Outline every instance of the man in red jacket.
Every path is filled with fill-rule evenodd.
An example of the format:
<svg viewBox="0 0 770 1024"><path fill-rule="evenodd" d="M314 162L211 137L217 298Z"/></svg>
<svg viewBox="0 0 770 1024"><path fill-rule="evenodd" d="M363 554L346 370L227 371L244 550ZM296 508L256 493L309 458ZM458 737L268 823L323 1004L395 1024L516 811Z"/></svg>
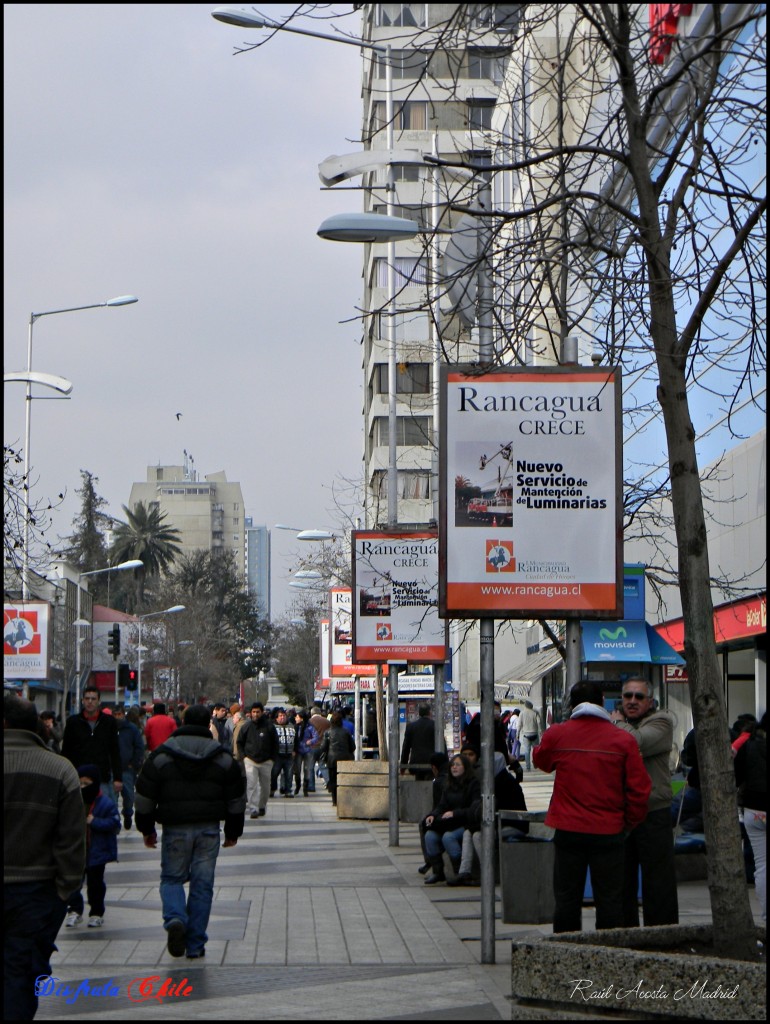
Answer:
<svg viewBox="0 0 770 1024"><path fill-rule="evenodd" d="M148 753L152 752L165 742L177 728L175 720L166 714L166 706L162 703L156 703L153 707L153 714L147 722L145 728L145 739Z"/></svg>
<svg viewBox="0 0 770 1024"><path fill-rule="evenodd" d="M554 891L555 895L554 932L579 931L586 872L590 868L595 905L597 929L621 927L623 923L624 848L626 835L646 817L651 784L637 745L631 736L616 728L604 707L602 690L597 682L583 681L574 685L570 693L571 718L547 729L533 755L535 766L546 772L557 771L546 824L555 828Z"/></svg>

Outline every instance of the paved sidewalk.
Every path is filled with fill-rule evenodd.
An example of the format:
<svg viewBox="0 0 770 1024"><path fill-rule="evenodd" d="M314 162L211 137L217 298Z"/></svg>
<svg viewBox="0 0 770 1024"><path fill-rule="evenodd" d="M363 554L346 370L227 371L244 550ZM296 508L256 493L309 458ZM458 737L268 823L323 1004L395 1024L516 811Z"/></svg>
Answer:
<svg viewBox="0 0 770 1024"><path fill-rule="evenodd" d="M247 821L244 836L235 848L220 851L206 960L172 959L166 950L158 890L160 852L146 849L135 829L119 837L120 862L107 866L107 907L103 929L61 929L52 974L73 989L86 979L89 987L107 986L108 995L82 995L68 1004L62 994L41 998L38 1021L63 1017L144 1020L192 1019L337 1020L510 1020L510 946L512 938L551 933L550 925L505 926L496 920L496 964L481 966L479 888L425 887L417 869L422 862L416 825L400 825L400 846L388 848L388 822L339 821L327 793L320 791L308 797L271 799L266 817ZM681 885L682 922L711 920L705 883ZM547 806L551 780L535 772L524 783L530 810ZM165 980L178 994L155 998ZM593 928L593 911L585 909L584 928Z"/></svg>

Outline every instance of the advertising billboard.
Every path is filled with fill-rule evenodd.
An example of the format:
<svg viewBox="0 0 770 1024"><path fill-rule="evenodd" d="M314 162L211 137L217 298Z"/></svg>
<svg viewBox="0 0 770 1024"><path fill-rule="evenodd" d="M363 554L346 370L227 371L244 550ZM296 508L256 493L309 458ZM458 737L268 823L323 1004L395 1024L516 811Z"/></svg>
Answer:
<svg viewBox="0 0 770 1024"><path fill-rule="evenodd" d="M482 371L474 366L443 366L441 379L440 604L441 616L464 618L619 618L623 617L621 375L616 368L570 366Z"/></svg>
<svg viewBox="0 0 770 1024"><path fill-rule="evenodd" d="M320 620L320 637L319 678L320 688L328 690L330 675L330 622L328 617Z"/></svg>
<svg viewBox="0 0 770 1024"><path fill-rule="evenodd" d="M346 676L376 676L376 666L369 664L358 665L353 662L352 647L352 603L351 588L333 587L330 591L330 674L332 678Z"/></svg>
<svg viewBox="0 0 770 1024"><path fill-rule="evenodd" d="M46 602L26 602L22 605L4 606L4 678L11 680L32 679L47 679L49 672L50 605Z"/></svg>
<svg viewBox="0 0 770 1024"><path fill-rule="evenodd" d="M447 655L446 622L438 617L438 536L436 531L354 531L352 536L353 552L353 657L358 661L386 662L393 659L420 663L445 662Z"/></svg>

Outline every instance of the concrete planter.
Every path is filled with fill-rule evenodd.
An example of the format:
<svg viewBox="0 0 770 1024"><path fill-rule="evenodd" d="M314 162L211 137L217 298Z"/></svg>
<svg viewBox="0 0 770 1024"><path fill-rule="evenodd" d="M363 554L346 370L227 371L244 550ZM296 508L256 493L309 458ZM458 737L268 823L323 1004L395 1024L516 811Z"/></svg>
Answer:
<svg viewBox="0 0 770 1024"><path fill-rule="evenodd" d="M536 941L514 941L512 952L512 1020L556 1020L597 1018L631 1020L638 1019L765 1020L766 1016L766 964L722 959L707 952L712 940L712 925L686 926L679 925L639 929L622 929L548 936ZM765 929L757 929L757 939L765 940Z"/></svg>
<svg viewBox="0 0 770 1024"><path fill-rule="evenodd" d="M389 816L389 786L388 763L374 760L338 762L337 814L339 818L374 820L387 820ZM412 776L406 775L399 778L399 817L401 822L412 823L418 822L432 810L432 782L415 781Z"/></svg>

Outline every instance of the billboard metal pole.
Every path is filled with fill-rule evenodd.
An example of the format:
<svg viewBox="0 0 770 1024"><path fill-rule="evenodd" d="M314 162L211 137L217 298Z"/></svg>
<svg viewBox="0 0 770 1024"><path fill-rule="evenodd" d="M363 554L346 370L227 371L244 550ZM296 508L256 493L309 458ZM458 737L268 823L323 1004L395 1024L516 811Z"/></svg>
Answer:
<svg viewBox="0 0 770 1024"><path fill-rule="evenodd" d="M481 758L482 823L481 830L481 963L495 963L495 933L494 824L495 820L493 755L494 751L494 636L495 622L493 618L482 618L480 622ZM491 222L482 218L477 234L478 285L479 361L483 366L491 366L494 358L493 323L493 287L490 262L492 235ZM491 186L487 181L480 191L479 200L482 210L491 211Z"/></svg>
<svg viewBox="0 0 770 1024"><path fill-rule="evenodd" d="M562 708L568 707L568 696L573 686L580 680L581 668L580 652L581 642L581 628L579 619L574 617L566 619L565 653L565 691L562 701ZM579 352L578 339L572 335L565 338L562 343L560 361L562 365L579 365Z"/></svg>
<svg viewBox="0 0 770 1024"><path fill-rule="evenodd" d="M481 618L480 624L481 723L481 781L482 803L481 852L481 963L495 963L495 920L494 915L495 893L494 862L494 825L495 821L493 761L494 751L494 635L495 619Z"/></svg>
<svg viewBox="0 0 770 1024"><path fill-rule="evenodd" d="M389 805L389 846L397 847L399 843L399 721L398 698L398 664L388 663L388 688L387 703L388 725L388 749Z"/></svg>

